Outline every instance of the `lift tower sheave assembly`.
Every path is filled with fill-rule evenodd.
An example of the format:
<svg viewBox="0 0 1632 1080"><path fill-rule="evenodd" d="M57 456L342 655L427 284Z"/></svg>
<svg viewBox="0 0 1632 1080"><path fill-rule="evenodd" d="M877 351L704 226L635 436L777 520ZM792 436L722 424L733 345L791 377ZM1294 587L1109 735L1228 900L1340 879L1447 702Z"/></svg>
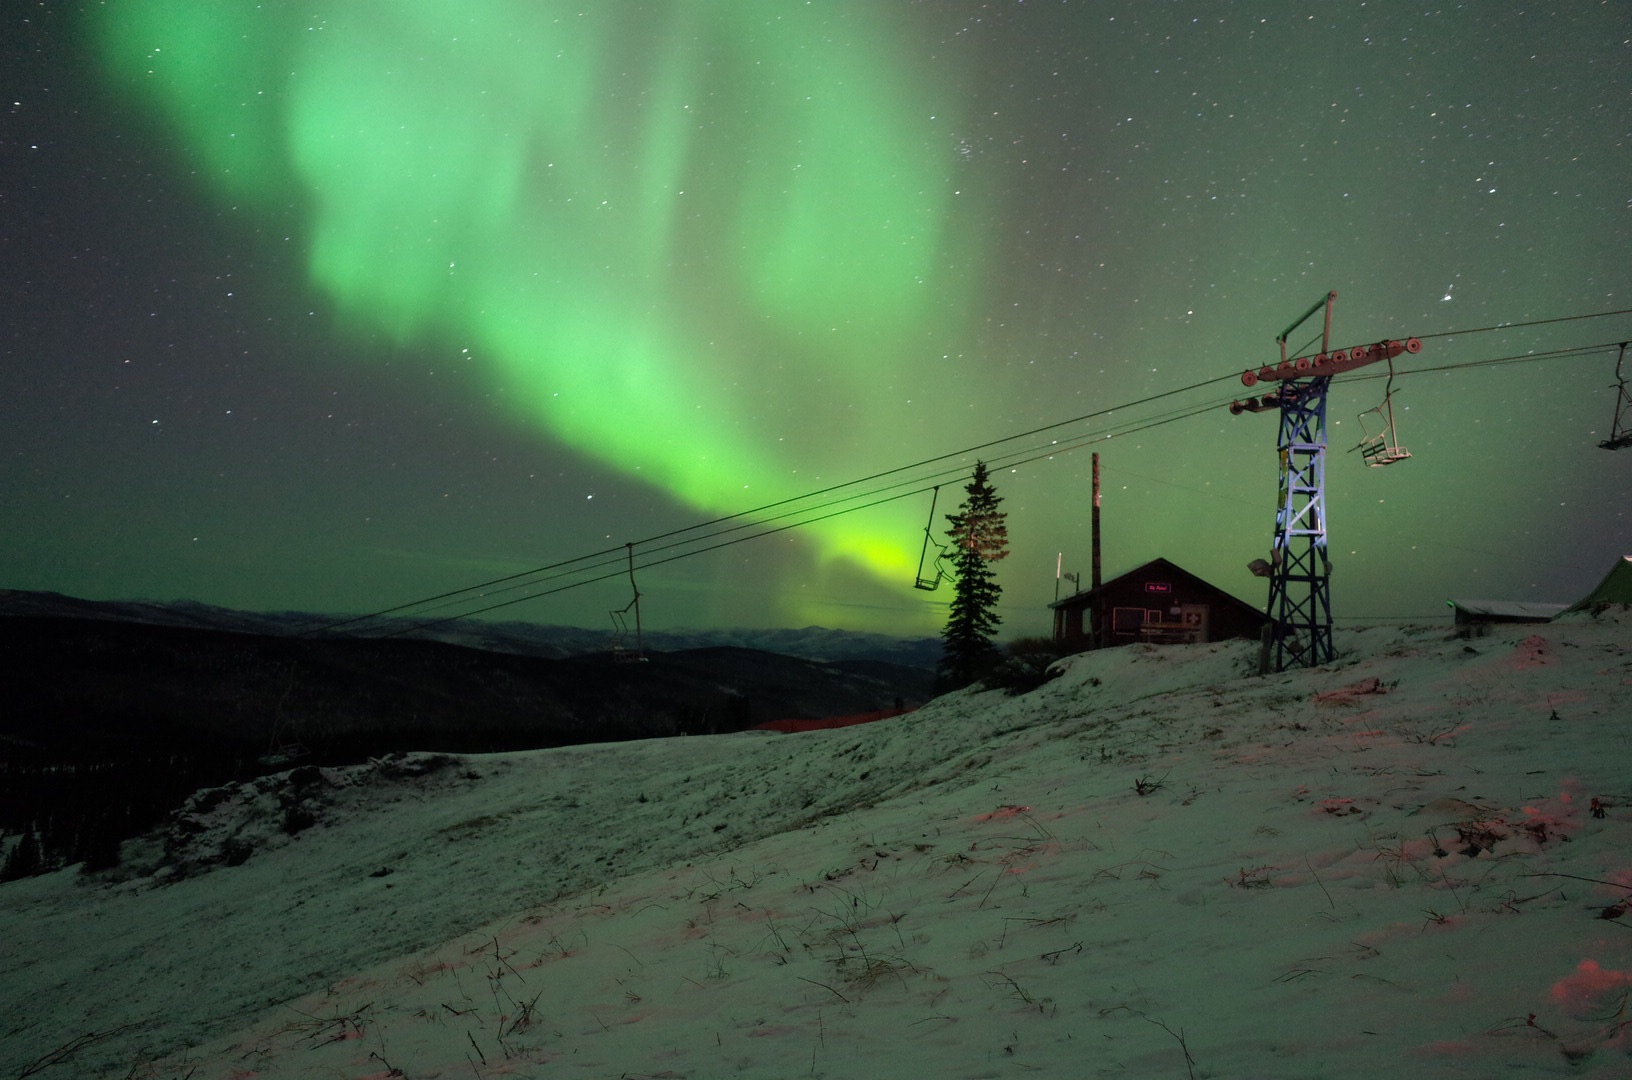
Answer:
<svg viewBox="0 0 1632 1080"><path fill-rule="evenodd" d="M1278 409L1279 492L1270 560L1255 560L1253 571L1270 579L1266 670L1283 671L1292 666L1317 666L1334 660L1325 489L1327 393L1332 376L1406 353L1420 352L1421 342L1414 338L1334 350L1330 348L1332 306L1337 294L1330 291L1277 337L1280 363L1244 372L1240 379L1248 389L1269 381L1279 383L1278 389L1229 405L1233 414ZM1318 353L1287 358L1286 340L1293 333L1322 310L1324 314Z"/></svg>

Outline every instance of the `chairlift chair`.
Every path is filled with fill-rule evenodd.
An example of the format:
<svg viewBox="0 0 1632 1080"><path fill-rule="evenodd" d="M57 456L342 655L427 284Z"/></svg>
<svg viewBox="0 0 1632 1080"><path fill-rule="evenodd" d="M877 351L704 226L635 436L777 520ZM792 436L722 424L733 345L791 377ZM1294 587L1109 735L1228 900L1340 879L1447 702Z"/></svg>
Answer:
<svg viewBox="0 0 1632 1080"><path fill-rule="evenodd" d="M926 591L935 591L943 579L949 576L942 562L946 550L939 545L935 545L935 551L931 562L930 549L933 543L933 531L939 488L938 484L932 490L932 500L928 519L926 523L918 568L914 584L915 588ZM926 566L931 572L926 575Z"/></svg>
<svg viewBox="0 0 1632 1080"><path fill-rule="evenodd" d="M1360 451L1365 464L1371 467L1382 467L1410 458L1410 452L1398 443L1391 411L1384 405L1360 414L1358 420L1362 429L1363 437L1356 449ZM1376 412L1381 418L1382 430L1372 433L1367 430L1366 416Z"/></svg>
<svg viewBox="0 0 1632 1080"><path fill-rule="evenodd" d="M608 612L613 625L613 634L610 646L611 656L618 661L634 660L638 655L638 650L632 650L629 645L630 629L626 616L627 608L621 609L613 609Z"/></svg>
<svg viewBox="0 0 1632 1080"><path fill-rule="evenodd" d="M1616 406L1609 437L1597 445L1609 450L1632 447L1632 388L1621 371L1629 342L1621 342L1619 348L1615 372L1616 380Z"/></svg>
<svg viewBox="0 0 1632 1080"><path fill-rule="evenodd" d="M271 770L280 770L289 768L310 754L290 720L285 716L283 707L293 690L298 665L291 665L288 684L275 710L273 728L266 752L258 756L257 761L261 767Z"/></svg>
<svg viewBox="0 0 1632 1080"><path fill-rule="evenodd" d="M1372 409L1360 413L1357 418L1363 436L1357 447L1365 464L1370 467L1382 467L1410 458L1410 452L1399 444L1392 404L1392 390L1393 370L1390 358L1388 379L1382 403ZM1368 427L1366 417L1376 413L1375 423L1380 425L1380 429L1373 433Z"/></svg>
<svg viewBox="0 0 1632 1080"><path fill-rule="evenodd" d="M609 614L614 626L614 632L611 648L613 659L619 662L646 662L641 628L639 603L641 596L635 580L633 558L633 542L626 546L628 557L628 574L633 594L632 599L624 608L610 610ZM627 616L632 610L634 617L634 642L632 649L628 642L630 631Z"/></svg>

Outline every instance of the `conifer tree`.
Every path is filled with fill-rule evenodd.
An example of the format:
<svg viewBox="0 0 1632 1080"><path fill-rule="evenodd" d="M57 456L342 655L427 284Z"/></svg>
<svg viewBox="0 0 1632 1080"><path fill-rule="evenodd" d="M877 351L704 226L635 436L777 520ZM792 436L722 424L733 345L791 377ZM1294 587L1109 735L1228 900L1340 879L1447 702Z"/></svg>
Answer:
<svg viewBox="0 0 1632 1080"><path fill-rule="evenodd" d="M943 633L943 654L937 671L942 689L956 689L977 680L992 666L998 654L992 640L1001 621L995 610L1001 592L992 564L1008 555L1006 513L998 509L1001 500L990 483L985 463L977 461L971 481L965 488L967 496L957 513L946 515L955 585L948 620Z"/></svg>
<svg viewBox="0 0 1632 1080"><path fill-rule="evenodd" d="M41 872L43 865L39 841L31 826L10 851L4 865L0 870L0 882L7 882L31 876Z"/></svg>

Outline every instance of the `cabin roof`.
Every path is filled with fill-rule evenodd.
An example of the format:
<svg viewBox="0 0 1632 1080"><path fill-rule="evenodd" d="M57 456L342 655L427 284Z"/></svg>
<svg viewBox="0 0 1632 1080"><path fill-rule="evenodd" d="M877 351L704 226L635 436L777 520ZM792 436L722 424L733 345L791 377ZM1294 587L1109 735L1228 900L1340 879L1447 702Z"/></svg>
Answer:
<svg viewBox="0 0 1632 1080"><path fill-rule="evenodd" d="M1150 576L1154 573L1183 580L1191 587L1215 594L1223 602L1234 604L1256 615L1262 615L1258 610L1222 588L1162 557L1148 561L1102 583L1097 590L1091 588L1060 599L1049 605L1051 609L1067 609L1088 606L1100 594L1109 592L1130 579Z"/></svg>

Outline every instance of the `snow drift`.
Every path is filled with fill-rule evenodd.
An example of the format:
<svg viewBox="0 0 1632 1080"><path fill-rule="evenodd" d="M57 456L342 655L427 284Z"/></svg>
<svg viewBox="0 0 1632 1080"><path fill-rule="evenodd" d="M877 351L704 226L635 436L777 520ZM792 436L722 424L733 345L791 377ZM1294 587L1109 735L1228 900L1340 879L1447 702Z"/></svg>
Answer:
<svg viewBox="0 0 1632 1080"><path fill-rule="evenodd" d="M1440 627L1341 632L1332 667L1256 678L1251 644L1127 648L1070 658L1053 681L1023 697L965 691L880 723L798 735L750 733L485 756L413 755L203 792L164 830L127 847L121 870L92 879L67 871L0 887L0 1074L48 1077L859 1077L1125 1076L1295 1078L1554 1076L1625 1077L1632 1066L1632 797L1623 763L1632 684L1628 618L1606 614L1455 641Z"/></svg>

